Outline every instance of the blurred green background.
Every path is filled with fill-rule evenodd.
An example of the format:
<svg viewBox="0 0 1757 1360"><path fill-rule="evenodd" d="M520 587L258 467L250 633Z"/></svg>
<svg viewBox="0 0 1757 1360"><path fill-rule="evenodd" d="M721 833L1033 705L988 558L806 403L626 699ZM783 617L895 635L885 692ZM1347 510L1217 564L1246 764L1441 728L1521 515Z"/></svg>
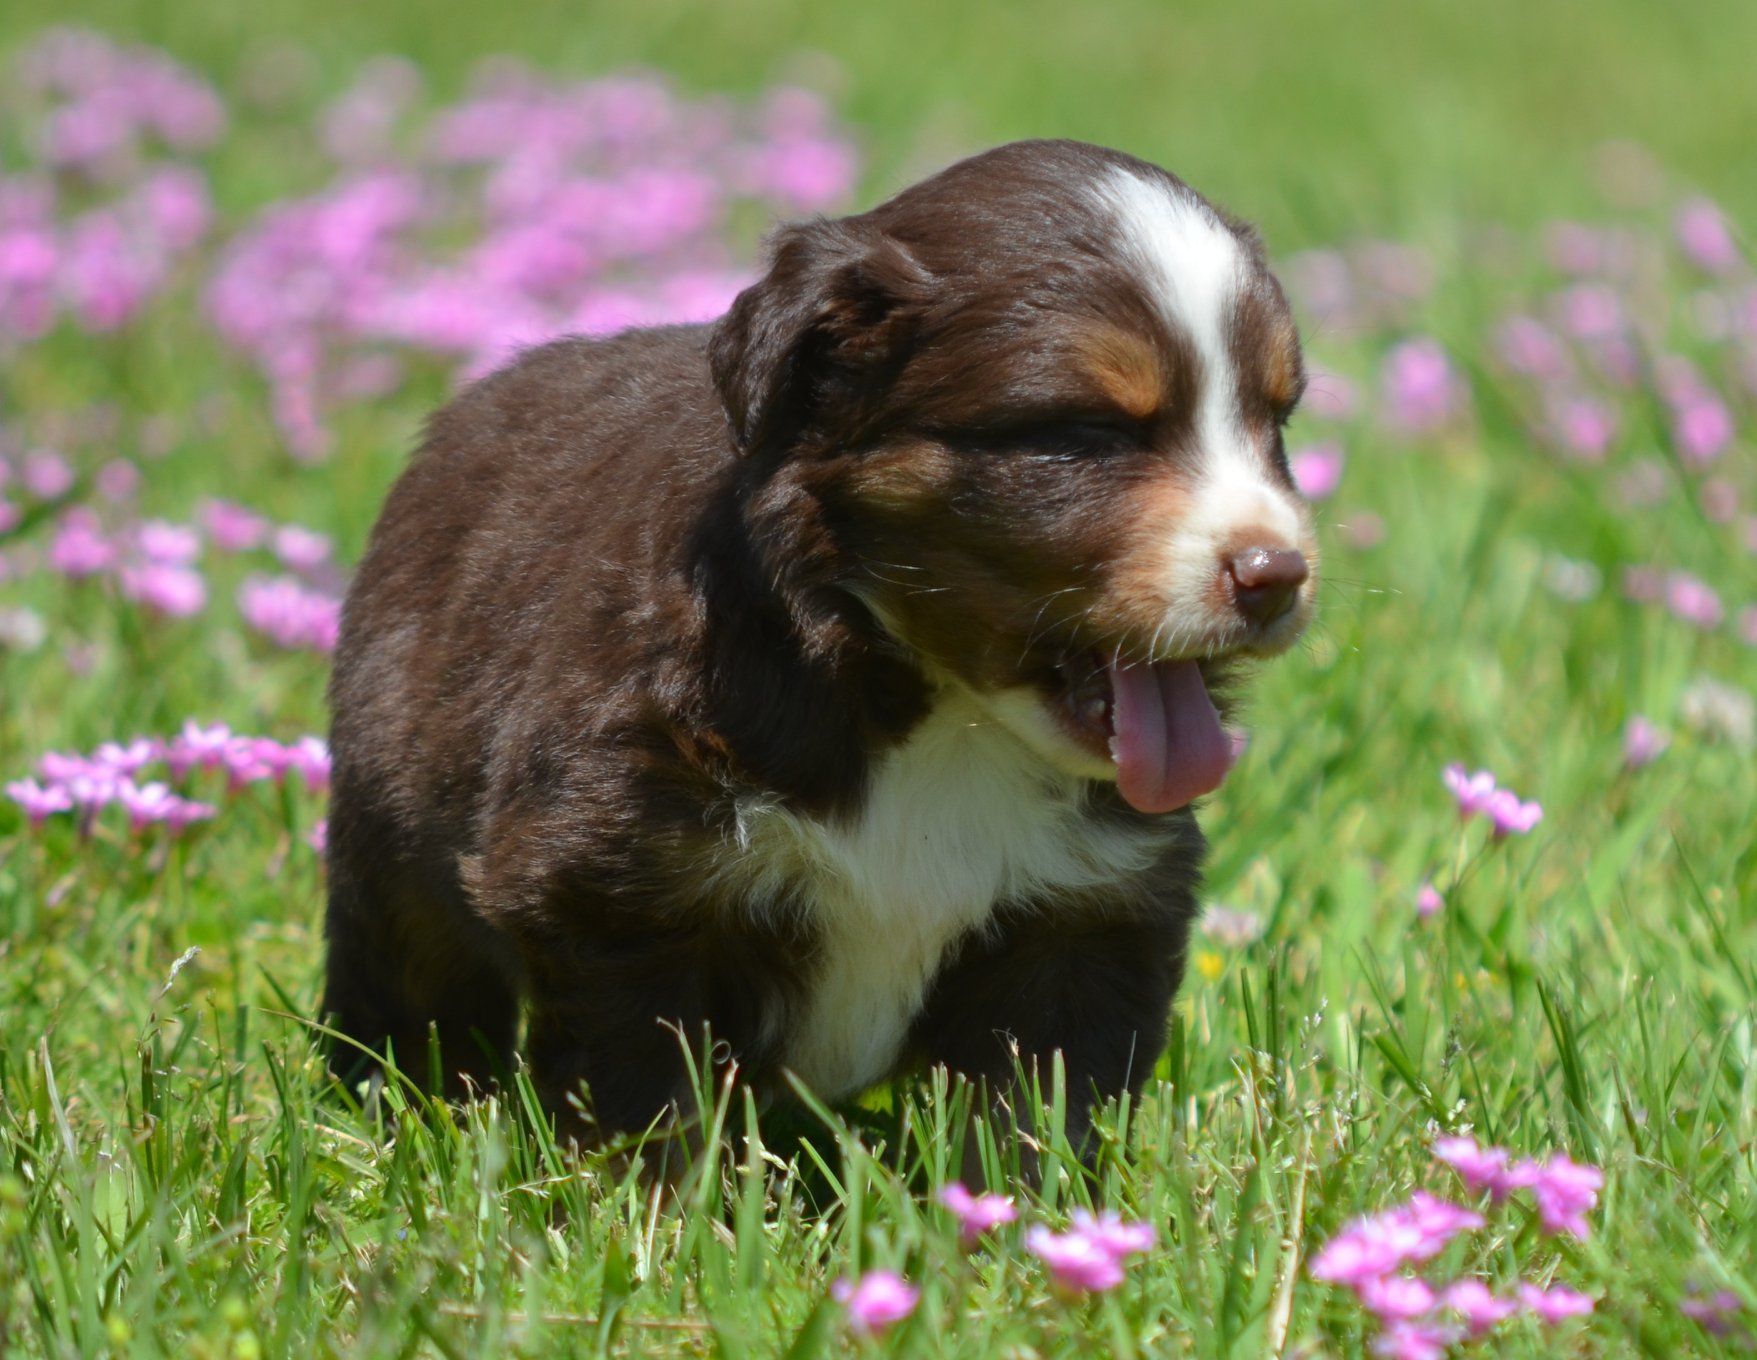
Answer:
<svg viewBox="0 0 1757 1360"><path fill-rule="evenodd" d="M1195 4L1129 0L851 3L534 0L514 6L395 0L81 0L72 13L54 0L8 0L0 9L0 47L47 23L75 20L164 46L232 89L242 69L270 70L321 95L341 89L368 53L397 53L417 60L441 97L455 93L478 57L505 51L571 75L635 65L662 67L689 90L752 91L782 77L822 86L868 142L868 189L876 194L973 147L1025 136L1070 136L1111 144L1161 162L1260 224L1280 250L1367 231L1418 236L1463 214L1519 222L1593 205L1593 151L1611 138L1636 140L1685 183L1715 195L1740 219L1757 203L1757 4L1749 0L1473 0L1196 0Z"/></svg>

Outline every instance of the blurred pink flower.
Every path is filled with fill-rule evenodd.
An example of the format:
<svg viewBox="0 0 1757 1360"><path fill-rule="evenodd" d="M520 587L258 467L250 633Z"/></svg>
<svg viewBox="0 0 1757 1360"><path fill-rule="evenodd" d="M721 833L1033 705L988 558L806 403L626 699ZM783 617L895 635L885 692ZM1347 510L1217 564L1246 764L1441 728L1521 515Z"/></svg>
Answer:
<svg viewBox="0 0 1757 1360"><path fill-rule="evenodd" d="M1691 462L1700 465L1712 462L1722 455L1732 440L1734 429L1731 415L1727 408L1718 398L1707 392L1695 392L1673 406L1672 438L1682 457Z"/></svg>
<svg viewBox="0 0 1757 1360"><path fill-rule="evenodd" d="M270 526L267 520L242 506L222 500L210 500L203 503L199 513L202 525L216 546L227 552L241 552L261 546L268 536Z"/></svg>
<svg viewBox="0 0 1757 1360"><path fill-rule="evenodd" d="M1547 1289L1523 1282L1518 1289L1519 1299L1524 1308L1546 1325L1553 1325L1568 1318L1590 1314L1594 1308L1594 1300L1586 1294L1561 1286L1552 1286Z"/></svg>
<svg viewBox="0 0 1757 1360"><path fill-rule="evenodd" d="M94 478L94 485L99 495L111 503L121 503L132 499L138 490L141 480L141 475L137 466L127 459L115 458L103 465Z"/></svg>
<svg viewBox="0 0 1757 1360"><path fill-rule="evenodd" d="M73 802L65 788L53 782L44 787L31 778L8 783L5 788L8 797L24 811L32 827L40 826L51 814L73 810Z"/></svg>
<svg viewBox="0 0 1757 1360"><path fill-rule="evenodd" d="M1401 1275L1387 1275L1368 1278L1360 1283L1357 1294L1362 1304L1386 1323L1412 1321L1425 1315L1435 1307L1437 1300L1432 1288L1423 1280L1417 1277Z"/></svg>
<svg viewBox="0 0 1757 1360"><path fill-rule="evenodd" d="M1437 341L1429 338L1419 338L1401 342L1388 353L1383 366L1382 387L1387 418L1395 425L1411 432L1430 430L1446 423L1457 414L1462 400L1462 385L1449 357Z"/></svg>
<svg viewBox="0 0 1757 1360"><path fill-rule="evenodd" d="M1708 273L1725 274L1736 268L1740 261L1740 254L1725 216L1716 204L1705 198L1697 197L1686 201L1679 209L1674 219L1674 229L1679 247L1690 261Z"/></svg>
<svg viewBox="0 0 1757 1360"><path fill-rule="evenodd" d="M294 571L309 572L327 562L332 550L332 542L327 536L296 525L285 525L275 530L273 536L273 550L284 566Z"/></svg>
<svg viewBox="0 0 1757 1360"><path fill-rule="evenodd" d="M1106 1291L1120 1284L1124 1277L1121 1259L1101 1244L1078 1232L1058 1234L1039 1224L1027 1230L1025 1241L1026 1249L1045 1264L1055 1285L1064 1291L1077 1293Z"/></svg>
<svg viewBox="0 0 1757 1360"><path fill-rule="evenodd" d="M119 555L116 548L97 529L94 517L69 512L62 520L48 548L47 561L53 569L74 580L87 578L109 570L117 563Z"/></svg>
<svg viewBox="0 0 1757 1360"><path fill-rule="evenodd" d="M306 838L307 844L320 856L327 853L327 834L328 826L327 819L320 819L311 829Z"/></svg>
<svg viewBox="0 0 1757 1360"><path fill-rule="evenodd" d="M1497 1296L1480 1280L1466 1278L1454 1282L1444 1288L1439 1297L1439 1307L1461 1319L1469 1336L1479 1336L1518 1311L1519 1304L1513 1300Z"/></svg>
<svg viewBox="0 0 1757 1360"><path fill-rule="evenodd" d="M1594 463L1602 462L1617 432L1617 421L1611 409L1601 401L1586 397L1570 397L1553 401L1550 412L1550 429L1555 442L1565 451L1582 461Z"/></svg>
<svg viewBox="0 0 1757 1360"><path fill-rule="evenodd" d="M149 562L141 565L124 566L119 577L124 596L169 617L188 617L200 612L206 606L207 594L205 582L199 573L186 567Z"/></svg>
<svg viewBox="0 0 1757 1360"><path fill-rule="evenodd" d="M1497 333L1496 343L1502 362L1514 372L1546 382L1559 380L1569 372L1570 364L1565 346L1552 331L1536 318L1519 315L1510 317L1502 323Z"/></svg>
<svg viewBox="0 0 1757 1360"><path fill-rule="evenodd" d="M47 501L58 500L72 490L75 480L75 474L70 464L62 457L54 453L39 451L26 456L20 471L20 480L30 494L38 500Z"/></svg>
<svg viewBox="0 0 1757 1360"><path fill-rule="evenodd" d="M1014 1221L1019 1215L1012 1198L992 1193L974 1194L961 1184L953 1183L944 1187L938 1196L939 1200L958 1220L961 1240L970 1245L995 1228Z"/></svg>
<svg viewBox="0 0 1757 1360"><path fill-rule="evenodd" d="M1665 580L1665 605L1675 617L1705 630L1713 630L1724 620L1724 609L1718 594L1703 581L1685 572L1671 572Z"/></svg>
<svg viewBox="0 0 1757 1360"><path fill-rule="evenodd" d="M1623 762L1627 768L1638 769L1652 763L1666 750L1670 743L1671 736L1643 716L1635 715L1628 720L1623 733Z"/></svg>
<svg viewBox="0 0 1757 1360"><path fill-rule="evenodd" d="M197 532L189 526L172 524L161 520L147 520L137 526L134 537L135 545L142 556L154 563L186 566L197 560L201 551L201 541Z"/></svg>
<svg viewBox="0 0 1757 1360"><path fill-rule="evenodd" d="M1499 840L1513 834L1526 835L1542 820L1543 812L1541 805L1535 801L1522 801L1511 790L1497 789L1489 798L1485 811L1492 821L1494 838Z"/></svg>
<svg viewBox="0 0 1757 1360"><path fill-rule="evenodd" d="M1558 1153L1541 1164L1531 1177L1530 1188L1538 1207L1540 1222L1549 1233L1567 1233L1585 1240L1591 1232L1585 1217L1595 1206L1604 1181L1603 1173L1598 1167L1574 1163L1564 1154Z"/></svg>
<svg viewBox="0 0 1757 1360"><path fill-rule="evenodd" d="M1403 1323L1392 1324L1372 1341L1373 1353L1389 1360L1442 1360L1459 1336L1458 1329L1432 1323Z"/></svg>
<svg viewBox="0 0 1757 1360"><path fill-rule="evenodd" d="M1344 464L1344 453L1338 441L1327 441L1290 453L1288 458L1291 475L1300 494L1308 500L1317 501L1327 499L1334 494L1340 483Z"/></svg>
<svg viewBox="0 0 1757 1360"><path fill-rule="evenodd" d="M1415 905L1418 918L1425 920L1431 918L1444 908L1444 898L1431 882L1424 882L1416 895Z"/></svg>
<svg viewBox="0 0 1757 1360"><path fill-rule="evenodd" d="M311 650L326 654L334 650L339 636L341 600L312 590L291 577L270 578L252 575L239 588L237 600L240 611L248 625L282 648Z"/></svg>
<svg viewBox="0 0 1757 1360"><path fill-rule="evenodd" d="M912 1314L919 1300L919 1291L894 1272L882 1270L867 1271L858 1281L838 1280L832 1287L832 1296L847 1309L851 1328L860 1333L874 1336Z"/></svg>
<svg viewBox="0 0 1757 1360"><path fill-rule="evenodd" d="M1491 772L1482 769L1470 774L1460 763L1446 765L1442 773L1443 781L1454 796L1461 816L1467 818L1487 811L1491 800L1496 791L1496 781Z"/></svg>

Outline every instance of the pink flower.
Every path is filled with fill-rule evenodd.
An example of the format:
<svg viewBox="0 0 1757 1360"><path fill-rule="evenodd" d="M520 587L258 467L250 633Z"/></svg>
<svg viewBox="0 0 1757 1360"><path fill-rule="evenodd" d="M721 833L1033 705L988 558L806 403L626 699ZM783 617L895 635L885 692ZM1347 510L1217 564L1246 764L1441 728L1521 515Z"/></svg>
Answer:
<svg viewBox="0 0 1757 1360"><path fill-rule="evenodd" d="M1707 273L1724 274L1735 268L1739 262L1739 251L1723 213L1714 203L1707 199L1698 197L1689 200L1680 207L1674 219L1674 228L1679 247L1689 260Z"/></svg>
<svg viewBox="0 0 1757 1360"><path fill-rule="evenodd" d="M1739 1295L1728 1289L1720 1289L1702 1297L1694 1292L1680 1303L1679 1308L1682 1313L1696 1322L1712 1335L1724 1336L1732 1331L1736 1315L1743 1310L1744 1305Z"/></svg>
<svg viewBox="0 0 1757 1360"><path fill-rule="evenodd" d="M54 783L44 786L31 779L9 782L5 787L6 795L24 811L32 827L38 827L52 814L73 810L73 800L64 788Z"/></svg>
<svg viewBox="0 0 1757 1360"><path fill-rule="evenodd" d="M1457 763L1446 766L1443 772L1443 780L1456 799L1461 817L1468 818L1486 811L1496 791L1496 782L1493 775L1484 769L1468 774L1463 766Z"/></svg>
<svg viewBox="0 0 1757 1360"><path fill-rule="evenodd" d="M1327 441L1289 454L1290 473L1300 494L1308 500L1317 501L1327 499L1334 494L1340 483L1344 464L1344 455L1340 442Z"/></svg>
<svg viewBox="0 0 1757 1360"><path fill-rule="evenodd" d="M98 494L106 500L117 504L130 500L138 490L141 479L140 471L132 462L118 457L106 463L97 473L94 482Z"/></svg>
<svg viewBox="0 0 1757 1360"><path fill-rule="evenodd" d="M840 1280L832 1286L832 1296L847 1309L851 1327L861 1334L876 1335L911 1314L919 1302L919 1291L893 1272L882 1270L866 1272L858 1281Z"/></svg>
<svg viewBox="0 0 1757 1360"><path fill-rule="evenodd" d="M1458 1317L1463 1323L1469 1335L1480 1336L1517 1311L1519 1306L1515 1301L1496 1296L1480 1280L1465 1278L1446 1286L1439 1298L1440 1307Z"/></svg>
<svg viewBox="0 0 1757 1360"><path fill-rule="evenodd" d="M1724 618L1724 609L1718 594L1703 581L1685 572L1673 572L1665 580L1665 603L1668 610L1676 617L1706 631L1718 627Z"/></svg>
<svg viewBox="0 0 1757 1360"><path fill-rule="evenodd" d="M1425 920L1432 918L1444 908L1444 898L1431 882L1423 883L1416 896L1415 906L1418 918Z"/></svg>
<svg viewBox="0 0 1757 1360"><path fill-rule="evenodd" d="M1638 769L1650 764L1662 754L1670 744L1670 736L1640 714L1630 718L1623 732L1623 762L1628 769Z"/></svg>
<svg viewBox="0 0 1757 1360"><path fill-rule="evenodd" d="M297 772L311 792L321 792L328 787L331 770L331 757L326 743L319 737L307 735L301 738L290 750L290 768Z"/></svg>
<svg viewBox="0 0 1757 1360"><path fill-rule="evenodd" d="M1312 1277L1361 1290L1367 1281L1384 1277L1408 1262L1426 1260L1438 1254L1456 1234L1482 1226L1482 1217L1472 1211L1417 1191L1404 1206L1355 1220L1324 1245L1310 1266Z"/></svg>
<svg viewBox="0 0 1757 1360"><path fill-rule="evenodd" d="M119 775L133 775L146 765L162 757L162 748L158 742L145 738L136 738L125 746L112 742L102 743L91 755L89 764Z"/></svg>
<svg viewBox="0 0 1757 1360"><path fill-rule="evenodd" d="M1122 1282L1124 1274L1120 1258L1101 1243L1079 1231L1058 1234L1039 1224L1026 1232L1025 1245L1029 1252L1043 1261L1058 1288L1071 1293L1100 1292L1113 1288Z"/></svg>
<svg viewBox="0 0 1757 1360"><path fill-rule="evenodd" d="M1591 1313L1595 1307L1593 1297L1558 1285L1545 1289L1526 1283L1519 1286L1519 1299L1524 1308L1548 1326L1569 1318Z"/></svg>
<svg viewBox="0 0 1757 1360"><path fill-rule="evenodd" d="M59 500L73 488L75 477L73 470L66 460L53 453L37 452L25 458L21 471L21 481L32 496L41 501Z"/></svg>
<svg viewBox="0 0 1757 1360"><path fill-rule="evenodd" d="M1732 417L1726 406L1716 397L1704 391L1698 391L1690 394L1674 406L1672 425L1673 440L1682 456L1690 462L1701 465L1718 459L1730 443L1734 433Z"/></svg>
<svg viewBox="0 0 1757 1360"><path fill-rule="evenodd" d="M95 521L88 516L70 513L64 517L48 549L47 560L51 567L72 580L84 579L108 570L115 565L118 555L116 548L98 531Z"/></svg>
<svg viewBox="0 0 1757 1360"><path fill-rule="evenodd" d="M1515 372L1544 381L1554 381L1564 376L1570 367L1567 353L1561 341L1543 323L1529 316L1513 316L1503 323L1497 335L1497 345L1503 363Z"/></svg>
<svg viewBox="0 0 1757 1360"><path fill-rule="evenodd" d="M326 536L296 525L285 525L276 530L273 536L273 548L276 555L286 567L294 571L308 572L322 565L329 559L332 549L331 540Z"/></svg>
<svg viewBox="0 0 1757 1360"><path fill-rule="evenodd" d="M327 848L327 819L322 819L316 823L306 837L307 844L320 856L326 854Z"/></svg>
<svg viewBox="0 0 1757 1360"><path fill-rule="evenodd" d="M227 552L241 552L260 546L266 538L269 531L268 521L243 506L220 500L209 500L201 507L200 516L204 528L217 547Z"/></svg>
<svg viewBox="0 0 1757 1360"><path fill-rule="evenodd" d="M205 606L207 598L205 582L198 572L185 567L150 563L122 568L121 585L124 595L164 615L175 617L188 617L200 612Z"/></svg>
<svg viewBox="0 0 1757 1360"><path fill-rule="evenodd" d="M1453 1167L1468 1188L1474 1191L1488 1190L1497 1202L1504 1198L1510 1187L1507 1177L1510 1155L1504 1148L1479 1146L1475 1140L1466 1136L1449 1136L1436 1139L1432 1148L1435 1158Z"/></svg>
<svg viewBox="0 0 1757 1360"><path fill-rule="evenodd" d="M1386 1323L1413 1321L1429 1313L1436 1306L1436 1297L1431 1287L1421 1278L1399 1275L1390 1275L1364 1279L1357 1290L1361 1303Z"/></svg>
<svg viewBox="0 0 1757 1360"><path fill-rule="evenodd" d="M1537 1204L1541 1225L1549 1233L1566 1232L1585 1240L1591 1231L1585 1217L1595 1206L1605 1178L1598 1167L1574 1163L1564 1154L1557 1154L1540 1165L1529 1186Z"/></svg>
<svg viewBox="0 0 1757 1360"><path fill-rule="evenodd" d="M995 1228L1016 1220L1019 1212L1011 1198L991 1193L975 1195L961 1184L955 1183L943 1187L938 1199L958 1220L961 1238L967 1246Z"/></svg>
<svg viewBox="0 0 1757 1360"><path fill-rule="evenodd" d="M1157 1232L1152 1224L1143 1222L1125 1223L1115 1211L1106 1210L1095 1216L1084 1210L1075 1210L1071 1216L1072 1231L1085 1234L1089 1240L1120 1259L1129 1255L1143 1253L1151 1249L1157 1241Z"/></svg>
<svg viewBox="0 0 1757 1360"><path fill-rule="evenodd" d="M1617 420L1609 407L1596 399L1584 397L1573 397L1553 402L1550 413L1550 425L1554 439L1564 450L1582 461L1594 463L1602 462L1617 432Z"/></svg>
<svg viewBox="0 0 1757 1360"><path fill-rule="evenodd" d="M135 545L141 555L151 562L165 565L186 566L197 560L201 551L201 540L195 530L187 525L176 525L160 520L151 520L140 523L135 532Z"/></svg>
<svg viewBox="0 0 1757 1360"><path fill-rule="evenodd" d="M1374 1339L1372 1346L1374 1354L1393 1360L1443 1360L1452 1344L1459 1338L1457 1329L1431 1323L1400 1322L1391 1326Z"/></svg>
<svg viewBox="0 0 1757 1360"><path fill-rule="evenodd" d="M131 829L138 832L155 822L165 820L173 804L180 801L163 782L151 782L144 785L137 785L125 779L119 782L117 798L128 814Z"/></svg>
<svg viewBox="0 0 1757 1360"><path fill-rule="evenodd" d="M313 590L291 577L272 578L252 576L241 585L238 595L238 606L247 624L283 648L310 650L325 653L333 651L339 636L341 601Z"/></svg>
<svg viewBox="0 0 1757 1360"><path fill-rule="evenodd" d="M1461 403L1461 385L1449 357L1436 340L1421 338L1403 342L1392 349L1385 359L1382 378L1383 393L1387 415L1392 423L1406 430L1420 432L1440 426L1452 419Z"/></svg>
<svg viewBox="0 0 1757 1360"><path fill-rule="evenodd" d="M191 719L186 721L180 734L166 744L166 759L174 778L181 779L190 768L217 769L224 763L227 749L234 739L230 728L223 724L204 726Z"/></svg>
<svg viewBox="0 0 1757 1360"><path fill-rule="evenodd" d="M1535 801L1522 801L1511 790L1497 789L1489 798L1485 811L1492 821L1494 839L1500 840L1514 834L1528 834L1543 818L1543 808Z"/></svg>

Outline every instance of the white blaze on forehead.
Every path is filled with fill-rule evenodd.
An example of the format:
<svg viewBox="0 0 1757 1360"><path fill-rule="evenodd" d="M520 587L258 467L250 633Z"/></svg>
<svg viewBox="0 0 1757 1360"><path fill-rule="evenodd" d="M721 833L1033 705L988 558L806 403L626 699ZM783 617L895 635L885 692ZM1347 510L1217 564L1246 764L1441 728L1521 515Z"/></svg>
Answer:
<svg viewBox="0 0 1757 1360"><path fill-rule="evenodd" d="M1228 341L1228 329L1242 293L1253 285L1253 264L1242 241L1211 208L1189 190L1117 167L1096 183L1093 193L1114 224L1122 252L1173 334L1187 338L1199 362L1189 509L1176 526L1169 546L1171 611L1161 649L1170 652L1215 628L1205 600L1224 553L1245 546L1299 548L1304 537L1305 514L1291 493L1272 477L1270 455L1260 432L1248 431L1242 418L1238 376Z"/></svg>

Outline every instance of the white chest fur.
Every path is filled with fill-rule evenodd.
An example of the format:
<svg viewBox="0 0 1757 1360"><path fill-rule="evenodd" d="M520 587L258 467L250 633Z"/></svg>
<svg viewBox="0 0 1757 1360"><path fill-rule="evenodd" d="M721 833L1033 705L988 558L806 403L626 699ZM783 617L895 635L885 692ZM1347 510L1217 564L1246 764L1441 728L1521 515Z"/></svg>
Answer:
<svg viewBox="0 0 1757 1360"><path fill-rule="evenodd" d="M794 1022L785 1061L814 1091L831 1098L855 1093L888 1073L946 951L961 935L987 921L998 902L1106 883L1140 871L1158 854L1164 835L1109 829L1085 815L1083 782L1054 771L969 696L948 697L873 773L868 798L857 818L824 823L753 801L740 803L734 862L756 910L801 888L822 940L804 1016Z"/></svg>

